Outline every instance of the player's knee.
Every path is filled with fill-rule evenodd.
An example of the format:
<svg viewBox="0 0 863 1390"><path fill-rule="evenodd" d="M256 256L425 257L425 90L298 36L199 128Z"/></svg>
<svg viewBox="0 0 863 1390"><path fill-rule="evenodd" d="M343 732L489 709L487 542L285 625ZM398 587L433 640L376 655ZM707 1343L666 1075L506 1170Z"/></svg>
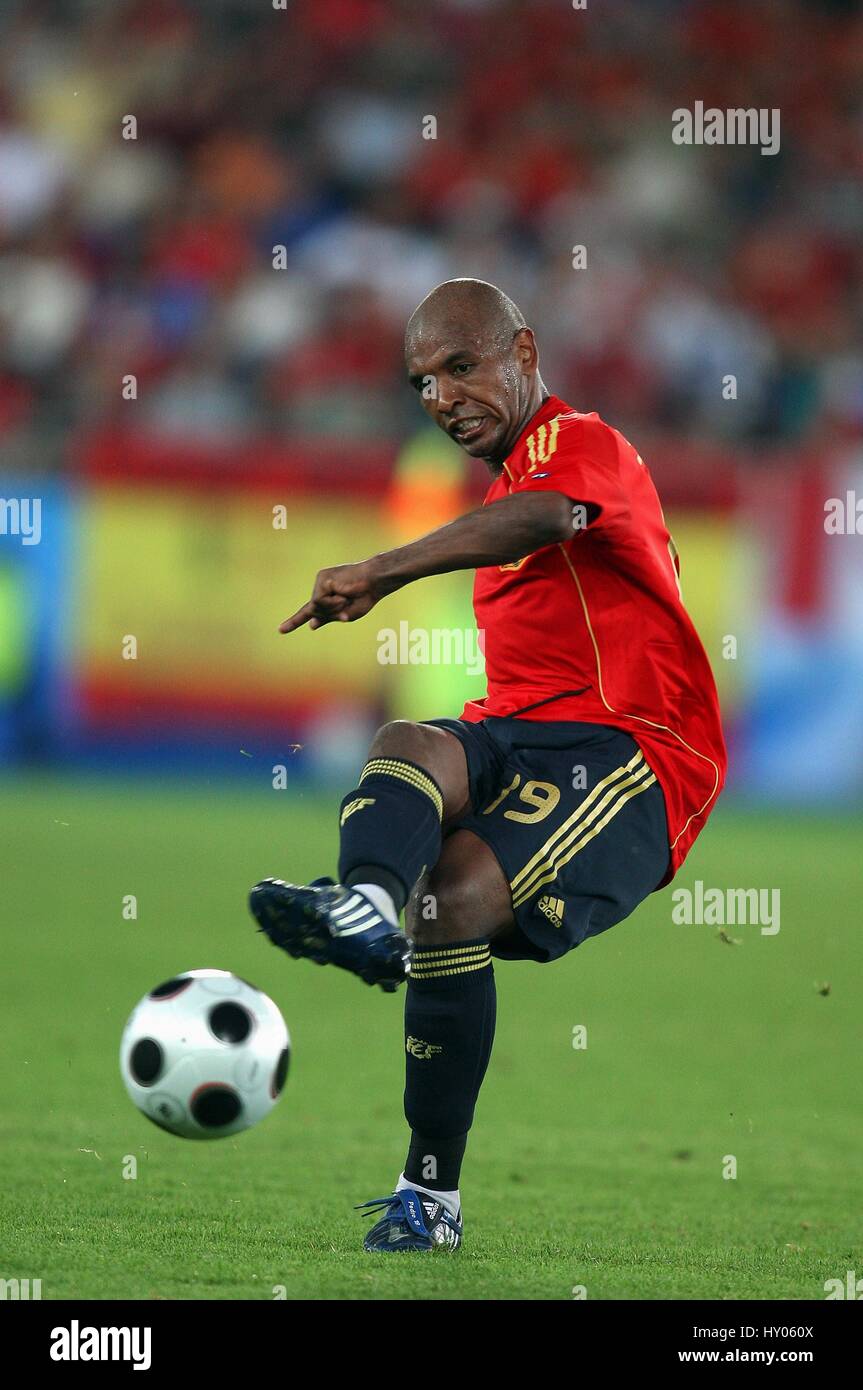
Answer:
<svg viewBox="0 0 863 1390"><path fill-rule="evenodd" d="M438 727L409 720L394 720L382 725L374 737L368 756L369 760L377 758L404 759L424 769L434 779L442 794L444 815L449 818L462 814L469 806L469 788L466 758L461 743L453 734Z"/></svg>
<svg viewBox="0 0 863 1390"><path fill-rule="evenodd" d="M468 875L444 871L429 874L412 901L408 925L408 933L417 946L426 947L461 940L472 940L482 933L478 928L479 908L476 891Z"/></svg>
<svg viewBox="0 0 863 1390"><path fill-rule="evenodd" d="M401 757L416 761L420 752L429 744L427 727L415 721L401 719L387 722L377 730L370 748L369 757L392 756Z"/></svg>
<svg viewBox="0 0 863 1390"><path fill-rule="evenodd" d="M447 754L452 759L451 745L457 740L430 724L421 724L412 719L391 719L388 724L382 724L371 743L369 758L403 758L427 768L434 776L443 777L446 773Z"/></svg>

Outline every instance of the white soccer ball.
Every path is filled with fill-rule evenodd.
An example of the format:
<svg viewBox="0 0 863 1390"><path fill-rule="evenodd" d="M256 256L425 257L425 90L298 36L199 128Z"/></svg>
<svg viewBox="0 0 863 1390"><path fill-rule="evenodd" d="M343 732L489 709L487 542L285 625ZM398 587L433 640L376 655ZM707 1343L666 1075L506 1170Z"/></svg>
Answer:
<svg viewBox="0 0 863 1390"><path fill-rule="evenodd" d="M122 1078L132 1101L149 1120L174 1134L191 1139L211 1139L233 1135L256 1124L273 1108L284 1086L290 1055L289 1033L279 1009L267 995L230 972L214 969L190 970L158 986L141 1000L126 1023L119 1052Z"/></svg>

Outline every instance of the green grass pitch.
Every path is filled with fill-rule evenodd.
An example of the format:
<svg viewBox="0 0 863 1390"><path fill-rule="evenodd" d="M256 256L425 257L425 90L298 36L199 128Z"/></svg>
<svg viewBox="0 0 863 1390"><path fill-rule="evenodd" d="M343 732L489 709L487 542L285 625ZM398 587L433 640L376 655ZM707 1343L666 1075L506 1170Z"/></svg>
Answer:
<svg viewBox="0 0 863 1390"><path fill-rule="evenodd" d="M267 873L303 879L333 869L337 796L269 792L260 796L217 785L195 790L54 780L0 789L4 833L2 993L5 1133L0 1160L0 1277L42 1278L42 1298L271 1299L282 1286L288 1299L569 1299L580 1285L590 1299L823 1299L825 1280L863 1269L860 1233L859 993L861 824L850 819L760 817L720 808L677 883L781 889L781 931L769 937L750 926L730 929L725 943L713 927L672 924L670 889L653 896L632 918L554 965L498 964L499 1031L463 1174L467 1244L455 1256L368 1256L359 1247L365 1225L351 1204L390 1190L403 1159L401 994L389 997L339 973L285 958L255 933L245 907L246 886ZM201 965L233 969L270 992L286 1014L295 1051L283 1101L259 1128L229 1141L195 1144L162 1133L137 1114L122 1089L116 1060L122 1025L139 996L176 971ZM138 920L123 920L122 898L137 896ZM126 1155L137 1158L137 1179L122 1177ZM737 1178L722 1178L727 1155L737 1158ZM571 1045L579 1024L587 1028L587 1048Z"/></svg>

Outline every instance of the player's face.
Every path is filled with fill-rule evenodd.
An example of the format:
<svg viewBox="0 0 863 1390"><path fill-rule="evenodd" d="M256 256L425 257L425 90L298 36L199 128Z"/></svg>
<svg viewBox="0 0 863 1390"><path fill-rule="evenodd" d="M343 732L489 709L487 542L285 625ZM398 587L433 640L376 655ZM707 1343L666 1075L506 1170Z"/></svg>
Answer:
<svg viewBox="0 0 863 1390"><path fill-rule="evenodd" d="M509 348L490 350L478 336L459 332L447 333L432 343L427 335L420 336L413 344L407 358L407 368L411 383L421 396L423 407L434 422L472 456L499 462L506 458L523 427L531 380L536 370L536 353L530 329L517 332Z"/></svg>

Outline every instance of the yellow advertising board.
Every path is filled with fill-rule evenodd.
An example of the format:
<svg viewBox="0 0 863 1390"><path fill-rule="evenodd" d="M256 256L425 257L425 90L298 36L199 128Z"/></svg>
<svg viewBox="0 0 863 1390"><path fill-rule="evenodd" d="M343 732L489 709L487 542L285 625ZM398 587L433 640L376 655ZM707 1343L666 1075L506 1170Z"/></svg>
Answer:
<svg viewBox="0 0 863 1390"><path fill-rule="evenodd" d="M98 691L103 701L139 699L146 708L188 702L200 707L277 710L280 704L354 697L401 718L459 713L464 700L484 693L484 677L463 665L388 665L382 662L382 632L408 626L463 630L472 627L469 573L433 578L389 596L362 622L279 636L277 624L307 600L318 569L364 558L395 542L383 507L365 498L326 494L281 495L277 486L247 490L130 482L91 486L81 507L80 608L76 646L84 691ZM742 573L738 552L742 542L730 519L687 513L669 518L681 556L684 599L702 634L726 700L734 692L736 661L722 658L722 638L735 630L731 609L743 600L729 588L729 577Z"/></svg>

